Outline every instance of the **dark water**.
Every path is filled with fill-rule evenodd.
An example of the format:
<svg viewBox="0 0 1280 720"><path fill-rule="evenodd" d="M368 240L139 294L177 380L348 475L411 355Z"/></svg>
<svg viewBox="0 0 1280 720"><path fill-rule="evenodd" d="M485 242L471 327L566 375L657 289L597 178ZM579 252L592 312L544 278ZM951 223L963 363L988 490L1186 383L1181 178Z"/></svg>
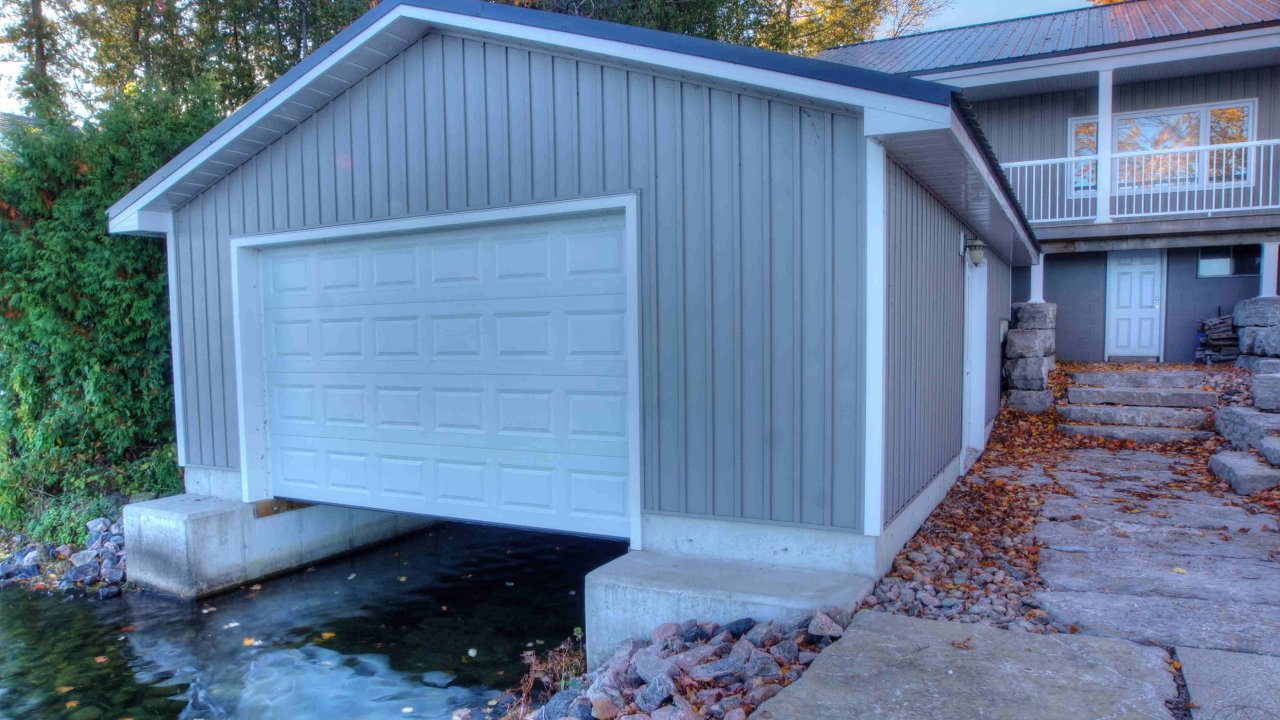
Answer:
<svg viewBox="0 0 1280 720"><path fill-rule="evenodd" d="M0 720L142 720L151 718L276 720L380 718L450 718L457 708L481 708L522 676L521 650L555 646L582 624L582 584L586 573L626 551L621 543L499 528L448 524L339 560L193 604L134 592L118 600L91 602L11 589L0 592Z"/></svg>

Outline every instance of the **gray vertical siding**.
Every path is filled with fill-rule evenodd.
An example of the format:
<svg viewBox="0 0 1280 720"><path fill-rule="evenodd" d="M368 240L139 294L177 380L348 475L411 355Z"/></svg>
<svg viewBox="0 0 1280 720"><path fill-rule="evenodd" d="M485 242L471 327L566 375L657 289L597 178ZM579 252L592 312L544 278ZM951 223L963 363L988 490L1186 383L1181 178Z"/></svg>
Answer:
<svg viewBox="0 0 1280 720"><path fill-rule="evenodd" d="M1107 252L1087 252L1049 255L1045 256L1044 293L1046 301L1057 304L1056 350L1058 360L1073 361L1102 361L1104 352Z"/></svg>
<svg viewBox="0 0 1280 720"><path fill-rule="evenodd" d="M861 522L862 291L861 202L864 178L860 118L704 85L462 37L432 34L417 42L176 213L181 290L181 338L188 464L232 468L238 465L227 241L228 236L633 191L640 195L644 501L646 510L857 529Z"/></svg>
<svg viewBox="0 0 1280 720"><path fill-rule="evenodd" d="M1002 163L1065 157L1070 155L1068 122L1070 118L1097 114L1096 89L1082 89L1062 92L1021 96L975 103L975 110L985 133ZM1148 109L1258 98L1257 139L1280 138L1280 65L1118 85L1114 89L1114 112L1119 113Z"/></svg>
<svg viewBox="0 0 1280 720"><path fill-rule="evenodd" d="M999 412L1002 388L1003 345L1000 329L1002 321L1011 321L1012 302L1011 298L1012 274L1011 268L999 258L988 254L987 301L987 375L986 420L991 421Z"/></svg>
<svg viewBox="0 0 1280 720"><path fill-rule="evenodd" d="M1167 272L1165 332L1165 362L1192 362L1195 358L1200 320L1232 313L1235 302L1258 295L1259 279L1257 275L1225 278L1197 278L1198 248L1171 248L1166 251Z"/></svg>
<svg viewBox="0 0 1280 720"><path fill-rule="evenodd" d="M962 450L962 421L964 322L964 272L961 245L962 224L897 163L889 162L886 175L886 221L888 245L887 390L884 509L886 518L892 518Z"/></svg>

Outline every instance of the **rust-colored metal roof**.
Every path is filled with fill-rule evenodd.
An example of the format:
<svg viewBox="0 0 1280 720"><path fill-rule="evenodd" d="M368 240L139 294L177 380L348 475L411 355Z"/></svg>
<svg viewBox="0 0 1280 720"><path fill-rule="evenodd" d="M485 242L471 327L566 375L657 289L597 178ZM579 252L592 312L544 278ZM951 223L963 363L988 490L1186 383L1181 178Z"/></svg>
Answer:
<svg viewBox="0 0 1280 720"><path fill-rule="evenodd" d="M1047 55L1069 54L1107 47L1167 40L1182 36L1206 34L1243 29L1247 27L1280 23L1280 0L1131 0L1119 3L936 31L833 48L817 55L821 59L889 73L910 75L950 68L1001 63Z"/></svg>

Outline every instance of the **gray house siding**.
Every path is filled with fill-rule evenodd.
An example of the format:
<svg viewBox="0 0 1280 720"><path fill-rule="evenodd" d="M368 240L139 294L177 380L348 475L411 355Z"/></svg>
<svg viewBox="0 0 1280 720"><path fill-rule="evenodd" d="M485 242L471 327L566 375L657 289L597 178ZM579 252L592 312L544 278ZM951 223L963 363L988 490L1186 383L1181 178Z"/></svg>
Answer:
<svg viewBox="0 0 1280 720"><path fill-rule="evenodd" d="M235 469L238 463L228 243L230 236L635 191L639 198L642 351L644 506L647 510L856 529L861 523L862 291L863 244L860 240L864 170L861 119L744 93L480 40L433 34L414 44L175 213L175 247L181 285L179 323L187 464Z"/></svg>
<svg viewBox="0 0 1280 720"><path fill-rule="evenodd" d="M1069 91L1022 96L973 103L983 130L1001 162L1014 162L1066 157L1070 155L1068 122L1070 118L1097 114L1096 89L1082 89ZM1280 65L1118 85L1114 87L1113 112L1120 113L1149 109L1254 98L1258 98L1257 139L1280 139Z"/></svg>
<svg viewBox="0 0 1280 720"><path fill-rule="evenodd" d="M1001 322L1011 320L1011 295L1012 275L1011 268L997 257L988 253L987 302L987 366L987 381L986 418L989 422L999 413L1002 384L1003 347L1001 332Z"/></svg>
<svg viewBox="0 0 1280 720"><path fill-rule="evenodd" d="M1165 362L1193 362L1198 343L1199 321L1205 318L1229 314L1238 300L1254 297L1258 294L1259 280L1257 275L1221 278L1197 278L1198 248L1171 248L1166 251L1167 273L1165 332Z"/></svg>
<svg viewBox="0 0 1280 720"><path fill-rule="evenodd" d="M964 272L961 245L962 224L898 164L890 162L886 174L886 224L888 240L887 394L884 509L886 518L892 518L961 451L962 436L964 313Z"/></svg>
<svg viewBox="0 0 1280 720"><path fill-rule="evenodd" d="M1102 361L1104 351L1107 256L1106 252L1089 252L1045 256L1044 293L1046 301L1057 304L1056 346L1058 359L1066 361Z"/></svg>

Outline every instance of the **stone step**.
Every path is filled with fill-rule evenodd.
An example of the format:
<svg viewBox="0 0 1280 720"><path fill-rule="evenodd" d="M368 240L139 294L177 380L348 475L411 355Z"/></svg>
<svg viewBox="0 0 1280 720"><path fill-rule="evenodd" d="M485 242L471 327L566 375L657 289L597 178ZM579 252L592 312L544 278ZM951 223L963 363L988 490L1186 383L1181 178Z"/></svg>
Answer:
<svg viewBox="0 0 1280 720"><path fill-rule="evenodd" d="M1263 412L1253 407L1222 407L1215 412L1215 426L1218 432L1240 450L1255 449L1265 454L1270 458L1273 452L1280 459L1280 448L1276 447L1275 441L1267 439L1280 434L1280 414Z"/></svg>
<svg viewBox="0 0 1280 720"><path fill-rule="evenodd" d="M1068 389L1068 401L1075 404L1099 405L1104 404L1150 407L1215 407L1219 401L1216 392L1178 388L1117 388L1073 386Z"/></svg>
<svg viewBox="0 0 1280 720"><path fill-rule="evenodd" d="M1064 405L1057 410L1063 418L1074 422L1155 427L1200 428L1206 426L1212 417L1210 411L1159 407L1139 407L1115 405Z"/></svg>
<svg viewBox="0 0 1280 720"><path fill-rule="evenodd" d="M1178 428L1146 427L1123 425L1085 425L1059 424L1057 428L1059 432L1068 435L1077 435L1122 440L1131 440L1141 443L1164 443L1207 439L1214 434L1208 431Z"/></svg>
<svg viewBox="0 0 1280 720"><path fill-rule="evenodd" d="M1123 388L1195 388L1206 384L1206 374L1197 371L1101 371L1099 372L1073 372L1068 375L1074 383L1081 385Z"/></svg>
<svg viewBox="0 0 1280 720"><path fill-rule="evenodd" d="M1275 605L1280 603L1280 564L1264 560L1157 553L1131 553L1100 559L1097 553L1061 551L1043 548L1039 554L1038 572L1048 589L1055 591L1093 592L1187 598ZM1186 571L1182 573L1171 572L1176 567Z"/></svg>
<svg viewBox="0 0 1280 720"><path fill-rule="evenodd" d="M1217 477L1227 482L1237 494L1246 495L1280 485L1280 471L1261 458L1248 452L1234 451L1219 452L1210 458L1209 469Z"/></svg>

